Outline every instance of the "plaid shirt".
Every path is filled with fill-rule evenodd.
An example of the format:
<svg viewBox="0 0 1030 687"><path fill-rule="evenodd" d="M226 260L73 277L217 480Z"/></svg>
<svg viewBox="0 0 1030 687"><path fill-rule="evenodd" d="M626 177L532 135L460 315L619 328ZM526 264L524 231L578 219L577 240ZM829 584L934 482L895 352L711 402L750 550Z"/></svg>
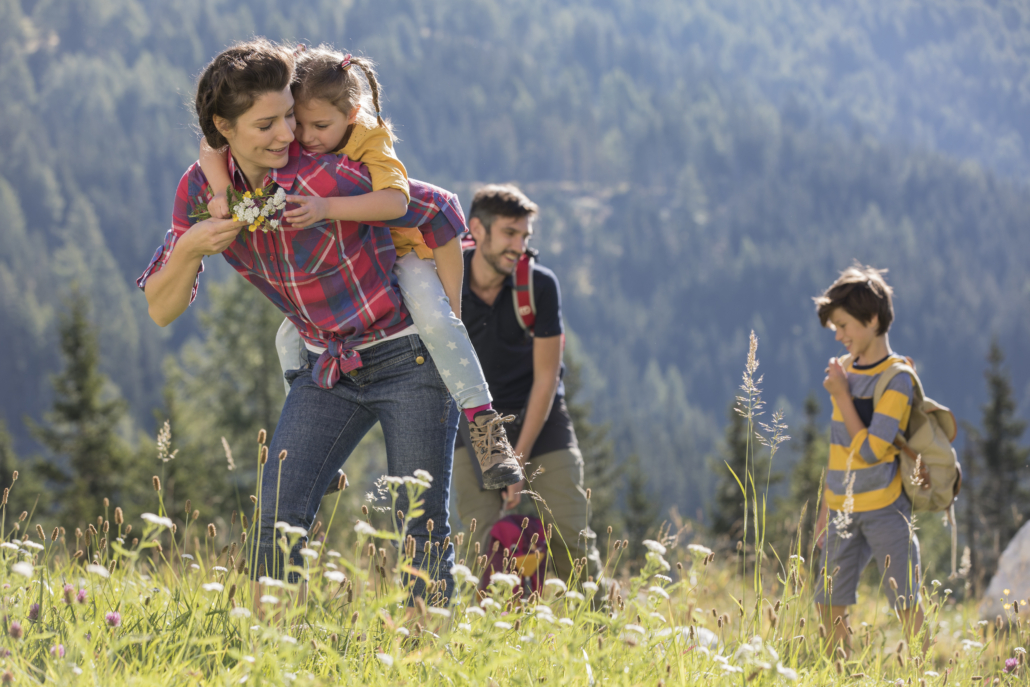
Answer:
<svg viewBox="0 0 1030 687"><path fill-rule="evenodd" d="M409 327L413 323L403 303L393 268L396 256L388 226L419 228L430 248L441 247L466 229L457 196L437 187L411 179L411 199L406 216L386 223L362 223L327 220L305 229L269 232L244 230L222 254L229 264L260 290L296 326L305 342L325 349L311 373L321 387L330 389L343 374L361 366L361 358L354 346L375 342ZM275 182L292 195L345 196L371 192L371 181L365 166L344 156L307 154L295 141L290 147L288 163L283 168L270 170L262 184ZM171 228L137 283L142 290L150 276L164 267L181 236L197 221L188 215L199 202L209 200L213 194L198 162L188 168L177 188ZM246 180L229 155L229 172L237 189L248 189ZM203 266L202 262L189 301L195 298Z"/></svg>

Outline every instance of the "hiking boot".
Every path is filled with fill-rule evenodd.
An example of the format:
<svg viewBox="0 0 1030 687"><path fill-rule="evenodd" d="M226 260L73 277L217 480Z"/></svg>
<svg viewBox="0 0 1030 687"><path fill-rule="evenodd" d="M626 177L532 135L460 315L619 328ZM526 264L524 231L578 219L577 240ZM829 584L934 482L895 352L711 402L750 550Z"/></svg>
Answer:
<svg viewBox="0 0 1030 687"><path fill-rule="evenodd" d="M523 472L507 438L503 424L514 421L516 416L501 417L494 409L478 412L470 424L470 436L473 450L482 470L484 488L490 490L498 490L516 483L523 479Z"/></svg>

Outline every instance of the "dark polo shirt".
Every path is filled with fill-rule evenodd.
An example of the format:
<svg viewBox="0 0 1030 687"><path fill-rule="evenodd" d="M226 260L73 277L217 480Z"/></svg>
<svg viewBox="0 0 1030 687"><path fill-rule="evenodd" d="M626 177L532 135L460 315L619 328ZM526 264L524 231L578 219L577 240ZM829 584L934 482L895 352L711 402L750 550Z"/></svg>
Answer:
<svg viewBox="0 0 1030 687"><path fill-rule="evenodd" d="M506 277L493 306L485 304L470 288L472 250L464 252L465 274L462 293L462 319L481 364L493 398L493 406L504 414L520 415L527 405L533 380L533 337L520 326L513 303L513 276ZM536 263L532 275L536 307L535 336L545 338L563 335L559 282L553 272ZM532 456L578 446L564 399L564 384L560 380L552 410L534 446ZM508 425L508 434L512 445L516 443L522 417L515 426ZM564 363L559 374L564 376Z"/></svg>

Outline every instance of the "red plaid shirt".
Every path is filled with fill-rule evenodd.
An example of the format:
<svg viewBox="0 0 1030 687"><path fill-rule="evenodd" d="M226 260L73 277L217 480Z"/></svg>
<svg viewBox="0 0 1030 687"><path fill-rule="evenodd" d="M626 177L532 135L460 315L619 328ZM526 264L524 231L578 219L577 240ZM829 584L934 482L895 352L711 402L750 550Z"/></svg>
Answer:
<svg viewBox="0 0 1030 687"><path fill-rule="evenodd" d="M327 349L313 369L313 376L320 386L331 388L342 374L361 366L360 354L352 347L375 342L409 327L412 322L402 300L393 269L396 255L388 227L419 227L430 249L442 246L466 230L457 196L437 187L411 179L411 199L406 216L386 223L359 223L328 220L305 229L269 232L244 230L221 255L294 323L306 343ZM290 148L288 164L280 169L272 169L262 183L275 182L292 195L345 196L371 192L371 180L365 166L344 156L308 154L295 141ZM198 203L214 196L198 162L188 168L177 188L171 228L137 283L142 290L148 278L166 265L179 237L197 221L188 216ZM229 155L229 171L237 190L248 190L246 180ZM190 301L195 298L204 263L200 265Z"/></svg>

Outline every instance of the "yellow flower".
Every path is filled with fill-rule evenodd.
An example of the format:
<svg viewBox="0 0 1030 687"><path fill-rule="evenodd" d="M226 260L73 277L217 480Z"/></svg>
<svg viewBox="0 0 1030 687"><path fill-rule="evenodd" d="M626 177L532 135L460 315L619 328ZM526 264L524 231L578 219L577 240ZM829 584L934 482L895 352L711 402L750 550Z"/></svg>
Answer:
<svg viewBox="0 0 1030 687"><path fill-rule="evenodd" d="M252 197L252 193L249 191L248 191L243 194L243 198L248 199Z"/></svg>
<svg viewBox="0 0 1030 687"><path fill-rule="evenodd" d="M256 223L251 225L248 228L250 232L254 232L257 228L258 225Z"/></svg>
<svg viewBox="0 0 1030 687"><path fill-rule="evenodd" d="M237 215L235 214L232 215L232 220L235 221L239 221L239 219Z"/></svg>
<svg viewBox="0 0 1030 687"><path fill-rule="evenodd" d="M258 188L255 192L255 196L260 197L264 196L264 191L262 188Z"/></svg>

